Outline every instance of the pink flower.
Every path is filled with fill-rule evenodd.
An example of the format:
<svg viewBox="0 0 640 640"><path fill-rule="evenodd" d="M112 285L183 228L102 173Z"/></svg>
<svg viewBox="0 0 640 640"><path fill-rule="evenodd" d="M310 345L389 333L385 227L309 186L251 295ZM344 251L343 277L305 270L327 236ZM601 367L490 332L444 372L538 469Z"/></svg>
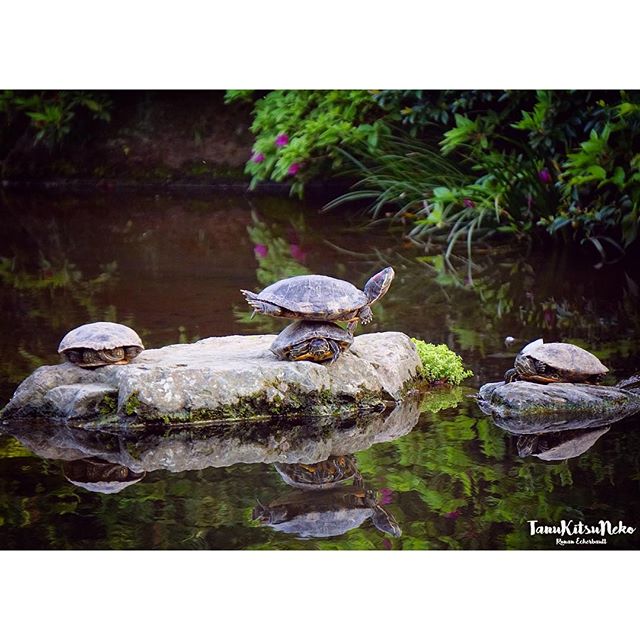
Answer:
<svg viewBox="0 0 640 640"><path fill-rule="evenodd" d="M384 505L389 504L392 502L393 491L388 488L381 488L379 491L380 496L379 503L380 505Z"/></svg>
<svg viewBox="0 0 640 640"><path fill-rule="evenodd" d="M544 168L538 172L538 177L540 181L541 182L545 184L551 182L551 174L547 168Z"/></svg>
<svg viewBox="0 0 640 640"><path fill-rule="evenodd" d="M306 252L298 244L292 243L290 246L290 253L294 260L299 262L303 262L306 258Z"/></svg>
<svg viewBox="0 0 640 640"><path fill-rule="evenodd" d="M296 175L299 170L301 166L300 163L295 163L291 164L288 170L288 175L292 175L290 176Z"/></svg>
<svg viewBox="0 0 640 640"><path fill-rule="evenodd" d="M444 517L448 519L456 519L458 518L460 514L459 510L455 509L457 510L444 514Z"/></svg>
<svg viewBox="0 0 640 640"><path fill-rule="evenodd" d="M392 550L393 548L393 546L391 542L388 538L384 538L382 542L382 545L385 550Z"/></svg>
<svg viewBox="0 0 640 640"><path fill-rule="evenodd" d="M262 244L258 244L254 246L254 252L257 258L265 258L268 254L268 247Z"/></svg>
<svg viewBox="0 0 640 640"><path fill-rule="evenodd" d="M276 137L275 141L275 145L278 147L282 147L287 145L289 141L289 136L285 133L281 133Z"/></svg>
<svg viewBox="0 0 640 640"><path fill-rule="evenodd" d="M476 206L474 201L468 198L465 198L463 201L464 206L468 208L475 208L475 206Z"/></svg>
<svg viewBox="0 0 640 640"><path fill-rule="evenodd" d="M257 164L259 164L263 162L265 158L264 154L259 152L255 153L254 153L251 159L251 161Z"/></svg>

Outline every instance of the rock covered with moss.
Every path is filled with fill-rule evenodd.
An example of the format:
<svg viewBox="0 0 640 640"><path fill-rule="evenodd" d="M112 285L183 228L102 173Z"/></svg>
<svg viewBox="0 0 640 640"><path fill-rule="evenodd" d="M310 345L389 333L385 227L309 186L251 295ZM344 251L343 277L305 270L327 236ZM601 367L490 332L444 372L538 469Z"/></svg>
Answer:
<svg viewBox="0 0 640 640"><path fill-rule="evenodd" d="M10 402L2 412L2 419L38 417L103 424L125 421L137 423L223 421L281 416L350 414L390 401L399 401L415 379L420 366L420 360L410 339L402 333L386 332L357 336L349 351L331 365L278 360L268 349L276 336L268 335L212 337L192 344L169 345L160 349L147 350L126 366L107 366L89 370L69 364L40 367L19 386Z"/></svg>

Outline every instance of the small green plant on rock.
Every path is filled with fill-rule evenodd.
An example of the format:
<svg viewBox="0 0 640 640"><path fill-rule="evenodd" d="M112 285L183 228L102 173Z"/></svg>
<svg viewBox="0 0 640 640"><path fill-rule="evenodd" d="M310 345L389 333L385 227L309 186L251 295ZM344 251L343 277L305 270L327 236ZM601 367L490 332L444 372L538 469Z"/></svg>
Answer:
<svg viewBox="0 0 640 640"><path fill-rule="evenodd" d="M422 364L421 377L430 383L441 382L458 385L465 379L473 375L472 371L464 368L461 357L453 352L444 344L438 345L434 345L415 338L410 338L415 345Z"/></svg>

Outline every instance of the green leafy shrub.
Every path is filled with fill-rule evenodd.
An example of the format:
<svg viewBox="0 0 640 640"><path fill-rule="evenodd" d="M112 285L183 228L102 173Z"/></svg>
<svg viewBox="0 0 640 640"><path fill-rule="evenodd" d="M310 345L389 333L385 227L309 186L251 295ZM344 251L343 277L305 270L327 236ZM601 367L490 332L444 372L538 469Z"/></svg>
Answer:
<svg viewBox="0 0 640 640"><path fill-rule="evenodd" d="M444 382L455 385L459 385L463 380L473 375L473 372L464 368L461 357L456 354L443 344L439 345L434 345L415 338L410 338L415 345L422 364L421 376L429 382Z"/></svg>
<svg viewBox="0 0 640 640"><path fill-rule="evenodd" d="M303 193L304 184L312 177L329 175L343 165L345 159L338 149L342 147L349 148L361 143L370 149L375 148L380 134L389 131L382 117L383 113L374 99L374 93L365 90L347 91L335 90L327 91L279 90L268 92L255 101L253 122L251 128L256 137L252 156L246 165L246 171L251 177L251 188L255 187L260 181L271 180L278 182L291 181L291 192L299 195ZM226 102L251 99L251 91L227 91Z"/></svg>
<svg viewBox="0 0 640 640"><path fill-rule="evenodd" d="M530 236L540 229L562 240L591 243L605 259L608 252L620 253L638 238L638 212L640 201L640 95L636 91L379 91L374 97L385 114L385 121L398 127L394 136L383 139L374 149L348 150L358 179L351 192L334 201L331 205L362 198L374 201L369 210L375 214L385 209L395 211L397 216L414 220L413 238L417 240L444 239L449 254L457 241L465 240L470 253L473 240L496 233Z"/></svg>
<svg viewBox="0 0 640 640"><path fill-rule="evenodd" d="M51 148L59 144L75 130L81 129L80 122L90 120L110 121L112 104L106 93L83 91L16 91L6 90L0 92L0 164L4 170L8 159L19 144L26 142L34 146L41 145Z"/></svg>

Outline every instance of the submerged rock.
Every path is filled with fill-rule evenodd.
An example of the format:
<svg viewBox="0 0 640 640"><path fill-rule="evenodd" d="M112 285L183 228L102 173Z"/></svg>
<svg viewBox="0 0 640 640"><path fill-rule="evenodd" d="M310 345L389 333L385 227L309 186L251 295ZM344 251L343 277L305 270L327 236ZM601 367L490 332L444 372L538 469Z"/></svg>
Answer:
<svg viewBox="0 0 640 640"><path fill-rule="evenodd" d="M586 384L562 383L542 384L522 381L507 383L502 382L485 384L480 389L478 395L478 404L485 413L489 414L505 428L511 431L522 433L549 430L576 429L576 421L582 420L584 424L580 427L594 427L621 419L640 411L640 394L618 388Z"/></svg>
<svg viewBox="0 0 640 640"><path fill-rule="evenodd" d="M172 345L145 351L127 366L106 366L90 370L67 364L40 367L20 385L0 416L4 419L39 417L98 425L117 424L125 419L135 423L224 421L282 416L352 414L388 401L400 401L421 365L415 348L407 336L397 331L357 336L351 349L330 365L279 360L268 350L275 336L267 335L214 337L191 344Z"/></svg>

